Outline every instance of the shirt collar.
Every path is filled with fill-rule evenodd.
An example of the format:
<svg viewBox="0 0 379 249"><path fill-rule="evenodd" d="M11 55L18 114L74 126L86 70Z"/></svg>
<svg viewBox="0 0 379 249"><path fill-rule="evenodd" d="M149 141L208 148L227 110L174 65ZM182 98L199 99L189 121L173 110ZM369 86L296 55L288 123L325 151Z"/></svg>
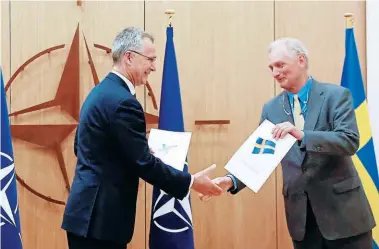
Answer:
<svg viewBox="0 0 379 249"><path fill-rule="evenodd" d="M299 98L302 103L306 103L308 100L309 95L309 91L311 87L312 82L313 80L311 76L310 75L305 85L301 88L297 94ZM296 95L292 93L287 91L291 105L292 107L293 103L293 96Z"/></svg>
<svg viewBox="0 0 379 249"><path fill-rule="evenodd" d="M125 82L129 89L131 94L134 95L136 94L135 88L131 82L123 75L115 70L112 70L112 73L116 74L118 76Z"/></svg>

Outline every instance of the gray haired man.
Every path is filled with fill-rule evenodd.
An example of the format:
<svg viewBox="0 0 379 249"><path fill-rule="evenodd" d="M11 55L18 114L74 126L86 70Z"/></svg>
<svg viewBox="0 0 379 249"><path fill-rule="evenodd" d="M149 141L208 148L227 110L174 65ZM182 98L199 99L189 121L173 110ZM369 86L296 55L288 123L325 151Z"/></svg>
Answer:
<svg viewBox="0 0 379 249"><path fill-rule="evenodd" d="M215 167L211 166L207 169L194 175L177 170L163 162L150 153L146 137L146 126L143 109L135 96L135 86L146 84L148 75L155 70L155 64L156 54L152 36L137 28L127 28L118 34L113 44L112 55L114 65L113 69L88 95L82 106L74 144L74 150L77 160L75 174L65 210L62 226L67 232L68 244L70 249L126 249L126 244L131 241L134 229L138 188L140 178L158 187L170 195L179 199L186 197L191 188L200 193L208 195L219 195L223 192L208 176Z"/></svg>
<svg viewBox="0 0 379 249"><path fill-rule="evenodd" d="M359 146L359 136L351 93L347 89L333 84L321 83L311 77L308 73L308 51L299 40L292 38L282 38L271 43L269 47L269 67L273 77L284 91L266 103L263 107L260 123L266 119L277 125L272 131L273 139L281 139L290 133L298 140L281 162L283 174L283 192L287 222L288 227L295 249L366 249L373 248L372 235L371 229L376 225L359 176L350 157L355 154ZM246 186L231 174L214 180L224 191L228 190L234 195Z"/></svg>

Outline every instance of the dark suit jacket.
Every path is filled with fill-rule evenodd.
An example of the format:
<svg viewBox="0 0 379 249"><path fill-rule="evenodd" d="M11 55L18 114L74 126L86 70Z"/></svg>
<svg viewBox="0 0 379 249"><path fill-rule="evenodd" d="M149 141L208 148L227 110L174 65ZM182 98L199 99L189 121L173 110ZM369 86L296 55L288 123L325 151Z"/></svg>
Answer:
<svg viewBox="0 0 379 249"><path fill-rule="evenodd" d="M183 199L188 193L192 175L177 170L165 164L150 153L146 138L146 124L142 107L135 97L131 94L125 82L115 74L109 73L104 80L89 93L81 109L80 120L75 141L75 152L77 159L75 174L65 209L62 228L77 235L126 244L131 240L134 228L139 177L148 182L158 187L169 194L179 199Z"/></svg>
<svg viewBox="0 0 379 249"><path fill-rule="evenodd" d="M359 136L351 94L347 89L333 84L321 83L313 80L304 127L305 142L295 144L281 162L283 173L283 191L286 215L289 232L294 240L303 240L305 229L307 206L307 198L309 200L320 230L324 238L332 240L354 236L370 230L375 226L374 218L359 177L351 158L359 148ZM262 112L261 123L266 119L275 124L287 121L294 123L292 115L285 114L284 107L288 113L291 109L286 92L283 92L264 105ZM236 193L245 187L243 183L237 180L237 190L231 192Z"/></svg>

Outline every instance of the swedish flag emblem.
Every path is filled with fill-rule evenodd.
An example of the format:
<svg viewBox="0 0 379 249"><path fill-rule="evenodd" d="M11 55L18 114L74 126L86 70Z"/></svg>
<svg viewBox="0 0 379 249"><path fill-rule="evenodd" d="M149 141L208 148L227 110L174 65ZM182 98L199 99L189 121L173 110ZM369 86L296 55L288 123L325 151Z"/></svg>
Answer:
<svg viewBox="0 0 379 249"><path fill-rule="evenodd" d="M275 149L276 143L270 140L268 140L258 137L254 148L252 152L252 154L273 154L275 153Z"/></svg>
<svg viewBox="0 0 379 249"><path fill-rule="evenodd" d="M361 72L358 54L355 41L353 28L346 29L345 48L345 57L341 83L341 86L349 89L352 94L357 123L360 137L360 143L357 153L351 157L362 181L364 189L377 223L379 220L379 185L378 170L374 148L369 118L368 109L364 87L363 78ZM379 249L379 226L376 226L372 231L374 249Z"/></svg>

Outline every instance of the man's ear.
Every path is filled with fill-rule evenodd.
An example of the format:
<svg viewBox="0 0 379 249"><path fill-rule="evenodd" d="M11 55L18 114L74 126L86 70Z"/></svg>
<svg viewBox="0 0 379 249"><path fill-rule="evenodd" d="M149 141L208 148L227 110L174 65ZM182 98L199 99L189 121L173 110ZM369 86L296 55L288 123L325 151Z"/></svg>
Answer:
<svg viewBox="0 0 379 249"><path fill-rule="evenodd" d="M306 57L302 54L300 54L299 56L298 54L298 59L300 66L305 67L306 67L307 63L307 61Z"/></svg>
<svg viewBox="0 0 379 249"><path fill-rule="evenodd" d="M126 64L130 66L132 62L133 58L133 57L132 53L127 51L128 52L125 52L123 56L123 60L124 60Z"/></svg>

